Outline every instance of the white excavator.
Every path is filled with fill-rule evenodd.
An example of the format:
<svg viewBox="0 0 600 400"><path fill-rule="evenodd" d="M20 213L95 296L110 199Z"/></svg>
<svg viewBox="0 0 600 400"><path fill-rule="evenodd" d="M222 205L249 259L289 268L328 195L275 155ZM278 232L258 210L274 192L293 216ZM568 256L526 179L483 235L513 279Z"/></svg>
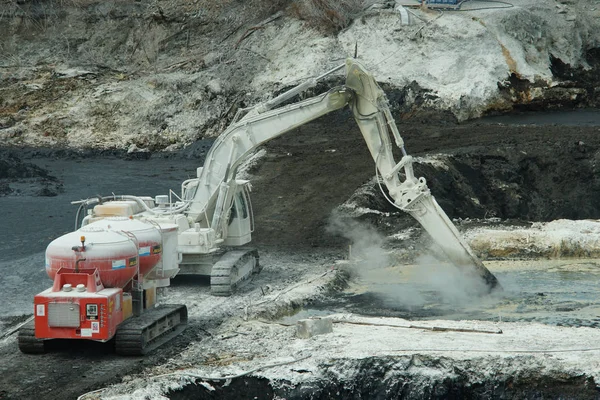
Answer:
<svg viewBox="0 0 600 400"><path fill-rule="evenodd" d="M375 163L378 176L388 189L382 193L390 202L416 219L448 257L464 274L477 277L489 291L500 288L499 283L475 255L431 194L424 178L414 177L412 157L406 153L403 140L390 112L386 96L373 77L356 60L348 59L344 64L259 105L238 111L230 126L216 139L196 177L182 182L180 194L159 195L154 198L123 195L96 197L76 202L80 205L76 221L78 229L53 241L46 250L46 270L54 282L53 287L37 295L34 301L34 321L20 330L19 343L22 352L43 352L45 340L56 338L87 339L105 341L115 338L117 352L121 354L143 354L161 344L180 331L187 321L186 306L156 306L156 288L168 286L169 280L177 274L210 275L211 293L218 296L227 296L260 269L257 249L247 247L254 227L249 181L236 178L239 166L264 143L321 116L347 106L351 109ZM286 105L281 105L314 86L320 79L346 66L346 83L320 95ZM393 154L393 141L403 156L397 163Z"/></svg>

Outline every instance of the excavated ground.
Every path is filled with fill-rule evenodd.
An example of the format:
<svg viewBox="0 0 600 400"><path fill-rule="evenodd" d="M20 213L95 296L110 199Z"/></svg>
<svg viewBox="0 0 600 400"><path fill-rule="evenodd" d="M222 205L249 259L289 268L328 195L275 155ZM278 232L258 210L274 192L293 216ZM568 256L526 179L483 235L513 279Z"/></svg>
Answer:
<svg viewBox="0 0 600 400"><path fill-rule="evenodd" d="M146 358L123 358L112 355L110 345L85 346L57 343L50 354L29 357L18 352L14 335L0 340L0 398L73 398L87 391L103 387L151 367L167 363L192 343L210 339L210 332L229 319L244 314L243 294L269 287L283 289L306 278L304 269L315 272L314 266L330 266L346 252L347 239L327 231L331 211L352 196L358 187L372 179L374 167L360 134L348 114L342 113L334 117L320 119L268 144L266 157L248 172L254 176L253 202L256 215L256 245L266 251L265 271L241 296L228 300L207 314L192 319L190 327L177 340ZM417 170L424 175L437 199L451 217L470 218L496 217L524 221L544 221L560 218L592 218L600 212L599 185L597 175L600 140L597 126L546 126L475 123L464 125L402 125L408 151L414 155L438 154L449 161L449 170L424 163ZM207 143L198 143L196 148L170 158L151 157L146 160L124 160L118 156L70 156L52 151L20 152L29 156L20 161L43 167L65 190L54 197L39 197L12 193L0 199L1 208L7 211L3 231L1 268L11 273L0 284L3 303L1 319L3 333L25 317L34 294L50 284L43 272L43 249L51 237L71 229L74 210L67 201L89 195L127 192L133 194L159 194L193 174ZM503 377L475 386L466 378L444 382L430 381L429 397L493 395L497 397L564 396L594 398L597 394L592 378L567 376L559 382L553 372L543 371L511 380ZM369 383L394 365L376 360L364 360L360 367L366 377L350 391L341 390L333 377L317 388L300 386L278 394L294 398L360 397L371 390L379 390L382 398L423 395L422 391L409 390L417 381L415 376L399 374L408 386L388 392ZM411 219L389 208L380 196L365 195L354 199L360 205L389 214L370 213L357 218L387 234L415 225ZM353 293L350 303L352 311L372 315L391 315L424 318L449 314L444 310L423 308L423 313L406 314L403 310L365 295ZM254 388L245 395L260 394L258 398L271 398L267 380L244 378L218 393L225 398L239 398L241 388ZM170 292L196 293L191 308L197 312L211 301L203 282L176 282ZM548 302L549 311L570 311L570 326L593 326L593 317L577 319L578 308L568 298ZM321 298L313 307L332 311L346 295ZM207 395L201 387L189 386L182 392L173 393L172 398L196 398ZM43 183L32 178L13 177L4 182L11 186L16 181L31 188L30 194ZM270 311L272 316L291 312L312 299L308 298ZM525 292L519 299L524 305L546 307L537 296ZM414 248L404 255L410 259L426 248L418 236L408 243ZM426 364L446 365L443 359L420 360ZM190 298L174 296L175 301L190 301ZM513 320L531 320L526 314Z"/></svg>

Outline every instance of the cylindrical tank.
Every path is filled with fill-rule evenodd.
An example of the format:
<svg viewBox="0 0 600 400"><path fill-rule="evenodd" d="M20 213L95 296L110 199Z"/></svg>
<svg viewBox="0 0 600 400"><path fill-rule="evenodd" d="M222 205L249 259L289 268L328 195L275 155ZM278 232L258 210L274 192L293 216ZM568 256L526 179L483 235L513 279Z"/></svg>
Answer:
<svg viewBox="0 0 600 400"><path fill-rule="evenodd" d="M87 226L78 230L59 237L50 243L46 250L46 271L52 280L60 267L75 268L77 259L87 259L78 263L78 268L97 268L104 287L124 287L138 272L138 247L134 238L121 233L98 227ZM85 237L85 248L81 251L74 251L72 247L81 247L81 237Z"/></svg>
<svg viewBox="0 0 600 400"><path fill-rule="evenodd" d="M139 265L140 273L146 276L160 262L162 255L162 235L158 228L151 224L141 220L124 217L110 217L96 221L87 226L101 227L113 231L122 231L130 233L134 235L138 242L139 250Z"/></svg>

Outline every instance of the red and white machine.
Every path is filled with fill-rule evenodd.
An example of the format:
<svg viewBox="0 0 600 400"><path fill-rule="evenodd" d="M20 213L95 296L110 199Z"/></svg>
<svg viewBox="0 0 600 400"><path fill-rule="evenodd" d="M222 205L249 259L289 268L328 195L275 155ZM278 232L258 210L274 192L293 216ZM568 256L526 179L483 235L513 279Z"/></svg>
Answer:
<svg viewBox="0 0 600 400"><path fill-rule="evenodd" d="M156 286L164 277L161 270L163 242L170 236L176 235L175 228L167 225L162 229L156 224L131 217L108 217L91 223L74 232L62 236L51 242L46 251L46 271L54 282L52 287L34 296L34 320L19 331L19 346L22 351L32 353L44 351L44 339L87 339L105 342L115 338L116 351L120 354L133 355L143 354L168 340L183 329L187 320L187 309L181 305L164 305L156 307Z"/></svg>
<svg viewBox="0 0 600 400"><path fill-rule="evenodd" d="M123 322L124 314L123 307L125 302L123 288L105 288L102 283L98 269L90 268L70 268L62 267L55 273L53 287L35 296L34 301L36 336L46 338L66 338L73 339L82 338L103 341L109 340L115 335L118 325Z"/></svg>

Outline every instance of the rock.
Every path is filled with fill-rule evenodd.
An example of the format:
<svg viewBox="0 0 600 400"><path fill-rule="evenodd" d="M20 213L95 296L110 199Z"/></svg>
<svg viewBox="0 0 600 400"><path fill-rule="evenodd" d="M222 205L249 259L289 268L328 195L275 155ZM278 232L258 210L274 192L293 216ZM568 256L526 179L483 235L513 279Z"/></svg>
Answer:
<svg viewBox="0 0 600 400"><path fill-rule="evenodd" d="M127 152L128 154L135 153L144 152L148 152L150 151L146 148L140 148L135 144L131 144L128 148Z"/></svg>
<svg viewBox="0 0 600 400"><path fill-rule="evenodd" d="M223 54L219 52L210 52L204 56L204 62L206 66L210 66L214 64L219 63L221 59L223 56Z"/></svg>
<svg viewBox="0 0 600 400"><path fill-rule="evenodd" d="M52 197L56 196L62 191L60 188L56 188L48 186L43 186L38 192L37 190L36 196L43 197Z"/></svg>
<svg viewBox="0 0 600 400"><path fill-rule="evenodd" d="M150 158L152 154L149 149L145 148L140 148L135 144L131 144L129 147L125 156L125 159L130 160L146 160Z"/></svg>
<svg viewBox="0 0 600 400"><path fill-rule="evenodd" d="M16 123L13 117L0 117L0 129L4 129L8 128L12 126Z"/></svg>
<svg viewBox="0 0 600 400"><path fill-rule="evenodd" d="M222 88L221 81L218 79L212 79L207 83L206 88L209 92L216 95L221 94L223 90Z"/></svg>
<svg viewBox="0 0 600 400"><path fill-rule="evenodd" d="M0 196L2 196L10 194L14 191L10 188L7 182L0 182Z"/></svg>
<svg viewBox="0 0 600 400"><path fill-rule="evenodd" d="M314 318L301 320L297 322L296 329L296 337L306 339L317 335L331 333L333 330L332 320L327 317L322 318Z"/></svg>

